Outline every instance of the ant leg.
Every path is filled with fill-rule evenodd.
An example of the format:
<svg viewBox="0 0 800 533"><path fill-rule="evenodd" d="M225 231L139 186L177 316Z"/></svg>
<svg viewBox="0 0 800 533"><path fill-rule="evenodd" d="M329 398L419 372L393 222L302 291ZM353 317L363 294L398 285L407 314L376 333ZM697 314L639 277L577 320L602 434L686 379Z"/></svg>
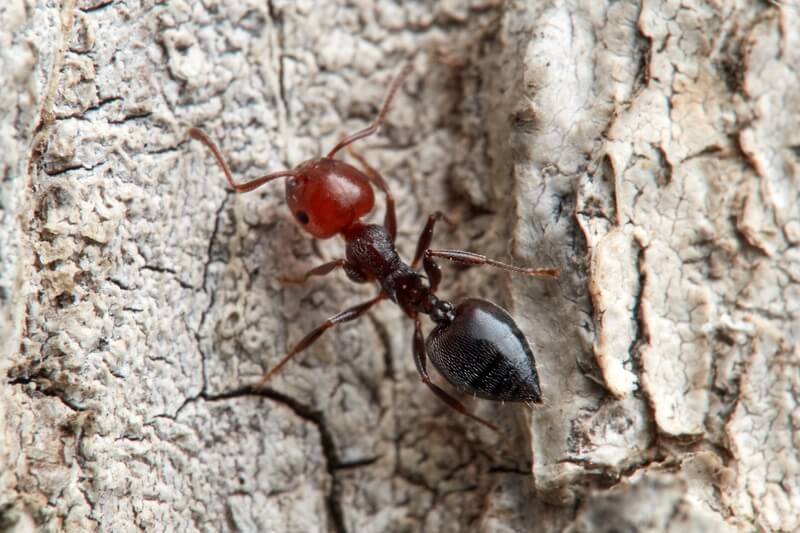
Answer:
<svg viewBox="0 0 800 533"><path fill-rule="evenodd" d="M455 262L463 264L476 266L489 265L506 270L527 275L544 277L557 278L560 274L559 268L528 268L515 266L491 259L483 255L465 251L455 250L440 250L426 249L424 253L425 258L440 257Z"/></svg>
<svg viewBox="0 0 800 533"><path fill-rule="evenodd" d="M350 146L348 146L348 153L360 163L365 171L366 176L370 179L370 181L384 193L386 200L386 211L384 219L384 226L389 234L392 242L396 240L397 226L394 199L389 189L387 184L381 175L371 166L367 163L365 159Z"/></svg>
<svg viewBox="0 0 800 533"><path fill-rule="evenodd" d="M428 277L429 288L432 293L436 292L442 275L440 266L430 257L425 256L423 260L423 267L427 277Z"/></svg>
<svg viewBox="0 0 800 533"><path fill-rule="evenodd" d="M373 306L386 296L382 293L374 298L366 302L356 305L329 318L323 323L308 334L286 355L273 367L263 375L261 379L253 388L255 390L263 388L266 384L290 359L310 346L327 330L339 324L357 319L361 316Z"/></svg>
<svg viewBox="0 0 800 533"><path fill-rule="evenodd" d="M411 265L411 269L416 269L420 260L422 259L424 253L429 247L432 239L435 223L442 219L452 226L456 224L445 215L440 210L430 215L424 228L419 237L415 255Z"/></svg>
<svg viewBox="0 0 800 533"><path fill-rule="evenodd" d="M283 283L295 285L303 285L311 276L323 276L333 271L334 269L343 267L346 263L346 259L337 259L323 264L309 270L303 275L299 277L282 276L280 279Z"/></svg>
<svg viewBox="0 0 800 533"><path fill-rule="evenodd" d="M415 317L415 326L413 342L414 360L421 379L436 395L440 399L453 409L463 414L484 425L490 429L499 433L497 427L485 420L469 412L463 404L431 381L426 368L426 354L420 319Z"/></svg>
<svg viewBox="0 0 800 533"><path fill-rule="evenodd" d="M411 64L407 64L392 82L388 90L381 109L374 122L369 126L349 136L342 140L325 156L330 159L340 150L349 144L373 134L378 130L384 121L389 109L391 103L397 91L404 80L410 73L412 69Z"/></svg>
<svg viewBox="0 0 800 533"><path fill-rule="evenodd" d="M230 169L220 151L216 145L202 130L192 127L187 132L189 136L203 143L212 153L231 187L237 192L248 192L268 182L278 178L292 176L296 174L293 170L286 170L273 173L242 183L236 183L233 178Z"/></svg>

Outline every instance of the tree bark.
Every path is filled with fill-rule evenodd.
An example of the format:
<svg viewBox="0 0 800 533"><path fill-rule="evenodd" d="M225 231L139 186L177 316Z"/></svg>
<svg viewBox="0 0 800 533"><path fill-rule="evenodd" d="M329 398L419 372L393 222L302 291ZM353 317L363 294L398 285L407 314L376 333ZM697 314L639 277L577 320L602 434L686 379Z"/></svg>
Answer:
<svg viewBox="0 0 800 533"><path fill-rule="evenodd" d="M465 2L137 2L11 0L0 12L0 144L3 153L0 195L0 527L12 531L604 531L791 531L800 529L799 421L800 245L800 8L788 2L479 1ZM464 399L472 410L502 427L500 436L447 409L419 381L411 355L412 324L388 301L361 320L329 331L257 395L247 388L307 332L332 314L375 295L375 287L351 284L340 272L291 288L278 279L343 255L341 240L313 241L290 219L279 183L233 195L208 151L185 135L188 126L203 127L219 144L240 180L293 166L327 151L343 133L356 131L374 118L388 83L405 62L414 66L380 133L356 146L385 177L397 199L400 252L409 259L426 215L443 209L459 222L455 229L438 228L435 246L473 250L516 264L561 268L559 281L513 277L486 268L465 270L446 266L441 294L456 302L471 295L493 299L509 309L535 348L545 405L533 409Z"/></svg>

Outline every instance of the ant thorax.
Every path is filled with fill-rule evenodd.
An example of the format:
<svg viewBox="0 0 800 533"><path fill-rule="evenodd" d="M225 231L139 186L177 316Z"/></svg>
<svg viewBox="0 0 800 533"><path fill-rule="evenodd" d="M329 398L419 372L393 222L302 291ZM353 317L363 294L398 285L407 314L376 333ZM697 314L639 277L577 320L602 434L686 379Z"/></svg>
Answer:
<svg viewBox="0 0 800 533"><path fill-rule="evenodd" d="M385 295L400 306L408 316L414 317L418 314L430 315L438 323L452 319L452 305L441 301L434 295L426 277L413 269L401 259L386 229L379 225L364 225L360 224L348 229L345 233L346 245L346 258L348 265L364 279L377 281Z"/></svg>

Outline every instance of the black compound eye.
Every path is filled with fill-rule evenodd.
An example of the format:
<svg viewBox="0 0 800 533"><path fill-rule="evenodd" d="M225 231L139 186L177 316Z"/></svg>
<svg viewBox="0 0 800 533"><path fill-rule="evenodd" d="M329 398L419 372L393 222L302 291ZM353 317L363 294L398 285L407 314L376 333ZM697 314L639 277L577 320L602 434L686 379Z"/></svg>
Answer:
<svg viewBox="0 0 800 533"><path fill-rule="evenodd" d="M299 211L296 213L296 217L299 222L304 225L308 224L309 220L309 218L306 212L304 211Z"/></svg>

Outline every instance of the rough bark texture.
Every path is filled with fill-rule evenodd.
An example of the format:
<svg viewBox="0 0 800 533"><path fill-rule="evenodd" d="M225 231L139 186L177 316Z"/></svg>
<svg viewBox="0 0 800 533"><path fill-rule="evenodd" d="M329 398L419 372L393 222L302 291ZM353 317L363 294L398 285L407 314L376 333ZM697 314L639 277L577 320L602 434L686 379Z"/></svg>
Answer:
<svg viewBox="0 0 800 533"><path fill-rule="evenodd" d="M8 0L0 10L0 304L0 372L0 527L15 531L476 531L793 531L800 528L800 385L798 337L800 333L800 13L795 2L713 1L348 2L272 1L137 2ZM456 229L438 231L437 245L471 249L518 263L562 268L559 282L518 278L483 269L445 269L443 293L454 300L479 294L507 305L535 347L545 400L542 409L471 401L470 408L502 426L502 438L447 410L419 383L411 357L411 324L389 303L358 322L328 333L257 396L245 388L316 323L375 292L334 275L299 288L281 286L278 277L342 255L341 241L314 242L293 225L279 184L234 196L205 148L185 137L186 126L201 125L220 145L240 178L295 165L372 120L389 80L405 61L415 65L380 135L361 143L360 150L386 177L398 200L401 250L408 258L425 215L442 208L461 221Z"/></svg>

